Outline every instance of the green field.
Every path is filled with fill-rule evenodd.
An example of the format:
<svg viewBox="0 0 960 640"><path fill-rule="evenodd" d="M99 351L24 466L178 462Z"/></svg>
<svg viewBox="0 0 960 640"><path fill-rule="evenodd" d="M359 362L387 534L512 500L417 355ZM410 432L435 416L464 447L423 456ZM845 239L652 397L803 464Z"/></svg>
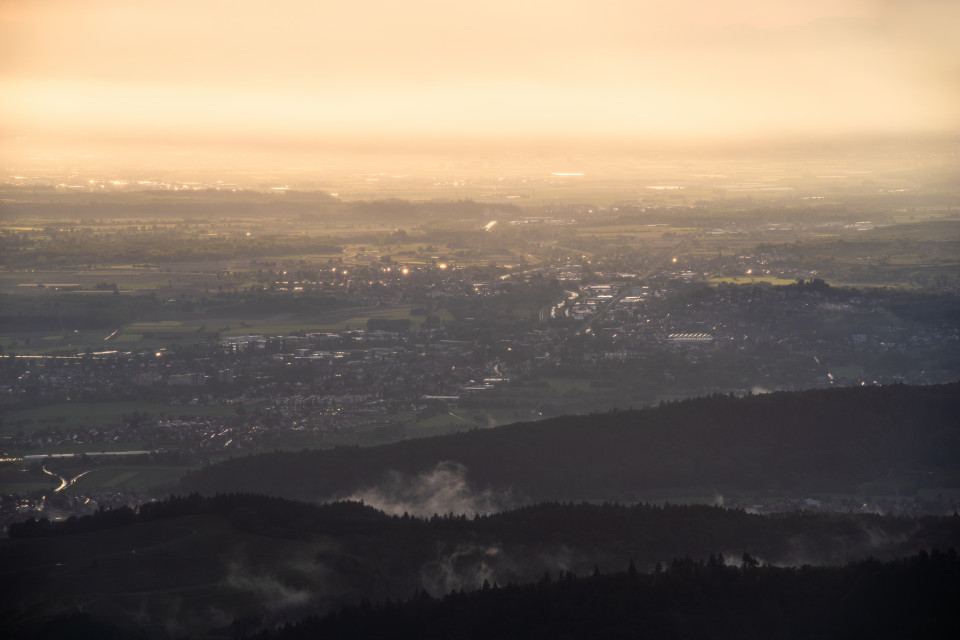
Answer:
<svg viewBox="0 0 960 640"><path fill-rule="evenodd" d="M197 337L199 333L217 332L222 337L258 334L270 336L285 335L301 331L331 331L366 328L368 320L372 318L399 319L410 319L412 328L417 329L425 317L410 315L414 305L341 308L319 313L293 314L226 316L210 314L196 314L188 319L156 321L146 320L132 323L124 327L114 340L128 343L142 341L154 343L163 343L165 339L187 339ZM438 311L442 320L450 318L443 311Z"/></svg>
<svg viewBox="0 0 960 640"><path fill-rule="evenodd" d="M124 415L131 415L135 411L153 418L189 416L204 417L220 417L233 415L236 409L232 406L222 405L196 406L176 405L154 402L144 402L124 401L103 403L59 403L43 407L4 412L0 421L0 436L11 436L22 430L26 433L48 427L54 427L62 429L72 429L84 426L90 427L98 425L113 424L121 422Z"/></svg>
<svg viewBox="0 0 960 640"><path fill-rule="evenodd" d="M118 492L143 493L162 487L172 487L192 466L131 463L130 459L93 457L53 458L39 461L50 471L67 478L77 480L64 490L68 493ZM26 494L38 491L47 491L57 488L59 481L55 477L35 472L30 469L38 461L32 460L12 460L0 463L0 492Z"/></svg>
<svg viewBox="0 0 960 640"><path fill-rule="evenodd" d="M117 465L103 468L97 468L84 475L74 484L69 487L67 491L89 492L102 491L116 491L140 493L145 492L160 486L173 485L185 474L189 467L175 466L145 465Z"/></svg>
<svg viewBox="0 0 960 640"><path fill-rule="evenodd" d="M560 394L566 393L571 391L592 392L597 391L591 384L591 380L587 378L545 378L546 381L553 390Z"/></svg>
<svg viewBox="0 0 960 640"><path fill-rule="evenodd" d="M337 308L326 312L299 314L288 313L271 315L255 314L226 316L219 313L192 313L176 314L179 319L162 319L164 314L155 319L147 318L124 325L108 340L104 340L113 332L87 330L60 334L47 331L19 331L0 334L0 345L5 353L21 355L79 355L88 352L154 349L181 343L203 342L209 339L211 334L227 337L254 334L270 336L287 335L302 331L334 331L366 328L368 320L373 318L396 319L409 319L413 330L418 329L426 317L409 314L415 305ZM439 309L432 312L444 322L453 319L447 311Z"/></svg>
<svg viewBox="0 0 960 640"><path fill-rule="evenodd" d="M770 276L719 276L706 280L710 284L718 284L722 283L739 284L753 284L764 283L772 285L787 285L794 284L797 280Z"/></svg>
<svg viewBox="0 0 960 640"><path fill-rule="evenodd" d="M29 471L27 463L22 462L1 462L0 467L0 492L7 494L17 493L22 495L40 491L50 491L54 489L60 484L58 480L50 476L37 474Z"/></svg>
<svg viewBox="0 0 960 640"><path fill-rule="evenodd" d="M70 293L112 295L112 290L95 290L96 284L102 282L115 283L120 291L156 289L170 279L171 274L160 270L156 267L138 267L131 265L105 265L90 269L8 271L0 273L0 293L36 294L41 295L52 292L55 285L60 284L78 285L81 289Z"/></svg>
<svg viewBox="0 0 960 640"><path fill-rule="evenodd" d="M108 350L115 348L108 342L104 342L104 338L110 333L103 331L80 331L63 334L53 334L49 331L18 331L0 334L0 344L6 353L25 355L53 355L64 354L73 355L90 350L94 352Z"/></svg>
<svg viewBox="0 0 960 640"><path fill-rule="evenodd" d="M416 306L412 305L401 305L387 307L359 307L339 309L320 314L300 315L287 314L278 316L207 320L207 327L231 327L221 330L221 337L227 337L252 334L275 335L284 335L300 331L334 331L354 329L366 329L367 321L373 318L396 319L411 319L411 329L418 329L425 316L414 316L409 313ZM450 315L443 311L438 311L434 313L442 320L450 320Z"/></svg>

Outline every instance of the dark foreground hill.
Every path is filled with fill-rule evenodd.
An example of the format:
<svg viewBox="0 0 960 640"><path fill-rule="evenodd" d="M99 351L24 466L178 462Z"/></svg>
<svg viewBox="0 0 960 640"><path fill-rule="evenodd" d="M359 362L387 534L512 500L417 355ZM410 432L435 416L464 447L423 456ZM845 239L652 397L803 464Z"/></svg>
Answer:
<svg viewBox="0 0 960 640"><path fill-rule="evenodd" d="M921 387L901 385L767 394L743 398L713 397L684 401L647 409L574 416L375 447L276 453L230 460L201 469L183 479L182 490L206 493L245 491L306 500L362 497L386 508L415 501L432 482L447 488L448 497L458 497L449 486L459 480L472 492L487 492L483 500L464 505L464 510L492 501L493 507L547 500L602 500L633 501L651 489L694 487L783 492L861 492L868 483L886 484L887 490L909 495L924 486L960 486L960 383ZM439 505L438 513L458 507Z"/></svg>
<svg viewBox="0 0 960 640"><path fill-rule="evenodd" d="M739 567L726 565L722 558L711 557L708 561L675 560L666 570L645 576L631 567L627 572L581 578L566 573L553 580L547 575L535 584L497 588L486 585L479 591L452 594L438 600L424 593L402 604L359 605L322 618L313 618L256 636L261 640L298 640L302 638L446 640L450 638L485 640L489 638L555 639L680 638L755 639L946 638L956 635L955 598L960 591L960 562L955 551L923 553L899 562L860 561L843 567L786 569L754 565L746 555Z"/></svg>
<svg viewBox="0 0 960 640"><path fill-rule="evenodd" d="M149 637L192 637L212 629L259 629L361 603L405 599L425 590L436 597L489 585L524 584L539 581L545 573L585 576L621 570L632 562L640 573L655 573L657 564L669 567L673 558L688 556L717 563L720 553L739 562L745 551L757 560L778 565L835 565L869 557L890 561L926 550L960 548L960 517L902 518L864 514L793 513L765 516L708 506L635 506L542 504L482 517L447 516L424 519L388 515L358 503L315 505L252 495L223 495L207 498L194 495L144 505L138 513L124 508L59 523L30 522L10 527L11 539L0 540L0 574L5 594L0 607L0 625L6 637L34 637L46 628L55 637L58 628L117 629L125 635L142 633ZM535 607L567 606L543 601ZM531 621L544 612L533 607ZM668 589L659 598L679 596Z"/></svg>

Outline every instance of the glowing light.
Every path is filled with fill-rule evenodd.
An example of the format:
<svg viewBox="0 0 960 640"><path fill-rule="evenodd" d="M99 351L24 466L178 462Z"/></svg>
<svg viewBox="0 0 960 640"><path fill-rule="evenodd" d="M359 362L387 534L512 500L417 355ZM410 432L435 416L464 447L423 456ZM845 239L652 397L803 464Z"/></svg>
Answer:
<svg viewBox="0 0 960 640"><path fill-rule="evenodd" d="M402 268L401 272L403 275L407 275L409 273L409 269L405 267L403 268Z"/></svg>
<svg viewBox="0 0 960 640"><path fill-rule="evenodd" d="M447 269L447 264L443 263L442 263L438 265L439 269L443 270Z"/></svg>
<svg viewBox="0 0 960 640"><path fill-rule="evenodd" d="M678 262L678 258L674 257L673 259L672 257L672 261L673 263L677 263Z"/></svg>

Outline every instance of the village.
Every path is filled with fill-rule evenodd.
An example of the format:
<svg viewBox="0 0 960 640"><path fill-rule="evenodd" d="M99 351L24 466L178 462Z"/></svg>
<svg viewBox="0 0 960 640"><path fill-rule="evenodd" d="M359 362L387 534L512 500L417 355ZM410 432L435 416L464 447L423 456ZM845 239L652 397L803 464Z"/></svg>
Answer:
<svg viewBox="0 0 960 640"><path fill-rule="evenodd" d="M933 316L923 323L894 315L903 302L890 292L849 292L816 280L783 287L764 285L702 285L669 273L643 281L618 273L606 284L585 284L556 278L576 267L529 270L509 276L561 294L531 317L506 323L487 302L511 294L510 280L477 283L438 269L435 283L417 275L424 317L368 319L367 327L337 331L305 330L286 335L253 334L209 339L192 345L136 351L108 350L71 356L6 358L0 393L8 406L27 399L40 404L134 400L168 403L166 415L133 412L117 422L66 426L61 416L37 421L11 413L3 417L15 430L2 444L6 452L55 450L58 445L135 442L196 453L271 448L304 431L335 443L345 434L384 442L415 435L409 428L431 417L438 432L535 419L557 412L583 412L618 406L644 406L672 397L708 392L742 395L760 390L817 388L834 385L945 382L955 377L951 358L960 348L957 323ZM194 408L224 407L214 417ZM368 292L360 290L356 299L367 300Z"/></svg>

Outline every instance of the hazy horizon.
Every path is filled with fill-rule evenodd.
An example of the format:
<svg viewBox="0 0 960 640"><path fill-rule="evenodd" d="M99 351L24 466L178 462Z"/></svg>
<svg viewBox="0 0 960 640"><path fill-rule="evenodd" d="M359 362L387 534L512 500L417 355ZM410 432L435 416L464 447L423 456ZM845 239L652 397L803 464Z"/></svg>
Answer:
<svg viewBox="0 0 960 640"><path fill-rule="evenodd" d="M0 1L0 123L0 157L12 169L37 154L107 155L124 164L134 157L204 157L214 164L269 157L282 165L312 154L476 154L623 153L664 149L697 150L764 145L810 145L812 141L929 138L960 132L960 47L950 28L960 22L960 4L939 0L900 3L885 0L676 2L667 8L650 2L494 2L456 4L425 0L332 6L300 0L221 2L24 2Z"/></svg>

